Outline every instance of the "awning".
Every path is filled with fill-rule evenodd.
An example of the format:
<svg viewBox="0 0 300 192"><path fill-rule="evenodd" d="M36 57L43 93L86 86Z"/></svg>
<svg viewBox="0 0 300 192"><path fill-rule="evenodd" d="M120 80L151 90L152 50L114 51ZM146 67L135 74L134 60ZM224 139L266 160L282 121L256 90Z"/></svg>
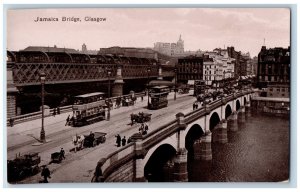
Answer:
<svg viewBox="0 0 300 192"><path fill-rule="evenodd" d="M168 86L173 86L176 84L174 82L162 80L153 80L149 82L149 86L163 86L161 85Z"/></svg>

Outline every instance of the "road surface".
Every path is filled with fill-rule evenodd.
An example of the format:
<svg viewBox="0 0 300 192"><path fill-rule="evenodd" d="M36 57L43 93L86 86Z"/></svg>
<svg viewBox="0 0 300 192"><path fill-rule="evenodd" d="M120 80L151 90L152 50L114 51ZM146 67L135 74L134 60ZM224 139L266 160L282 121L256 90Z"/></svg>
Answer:
<svg viewBox="0 0 300 192"><path fill-rule="evenodd" d="M147 104L147 96L143 101L139 100L134 106L124 107L111 110L111 117L109 122L105 120L89 125L81 127L75 127L65 126L65 120L70 113L67 113L45 118L45 126L46 138L50 141L42 145L38 145L38 143L33 137L39 137L40 131L41 119L14 125L16 126L7 128L7 135L8 159L14 159L17 154L22 154L30 152L38 152L41 157L41 161L40 165L49 164L48 167L51 172L51 178L49 182L54 183L85 182L90 182L93 176L94 170L97 164L98 160L109 155L119 149L116 145L115 135L119 133L123 139L125 135L126 139L138 131L140 124L130 125L130 113L144 112L152 114L152 120L148 123L150 133L164 123L168 122L173 119L178 112L186 113L192 111L192 103L196 100L192 95L192 91L188 94L177 95L177 100L174 102L174 94L170 93L168 97L169 103L168 107L157 110L149 110L146 108ZM71 141L74 134L82 134L87 135L91 132L103 132L107 133L105 143L92 148L85 148L77 152L71 151L74 147ZM59 152L62 146L66 152L65 157L67 158L59 164L49 163L51 159L51 153L55 152ZM37 183L41 180L40 173L36 174L17 183Z"/></svg>

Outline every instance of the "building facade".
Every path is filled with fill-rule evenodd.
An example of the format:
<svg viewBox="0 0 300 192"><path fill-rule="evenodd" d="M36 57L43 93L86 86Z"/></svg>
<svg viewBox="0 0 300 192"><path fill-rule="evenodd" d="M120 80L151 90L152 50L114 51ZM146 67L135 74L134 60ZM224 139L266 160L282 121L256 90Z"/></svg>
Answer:
<svg viewBox="0 0 300 192"><path fill-rule="evenodd" d="M258 87L267 89L267 96L274 97L289 97L290 79L290 47L286 48L277 47L268 49L267 50L266 46L262 46L260 53L258 55L257 77Z"/></svg>
<svg viewBox="0 0 300 192"><path fill-rule="evenodd" d="M153 49L158 52L164 54L172 56L179 56L183 54L184 54L184 42L181 38L181 34L177 43L173 43L157 42L154 44L154 48Z"/></svg>
<svg viewBox="0 0 300 192"><path fill-rule="evenodd" d="M178 64L176 65L177 71L177 77L178 81L198 80L202 80L203 78L203 59L202 57L192 56L187 56L189 57L179 58L178 60Z"/></svg>

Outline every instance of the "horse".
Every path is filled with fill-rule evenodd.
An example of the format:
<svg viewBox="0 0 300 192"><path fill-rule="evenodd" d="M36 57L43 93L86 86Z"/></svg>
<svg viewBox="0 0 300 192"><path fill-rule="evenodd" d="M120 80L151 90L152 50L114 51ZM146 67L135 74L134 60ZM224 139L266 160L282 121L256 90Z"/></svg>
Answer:
<svg viewBox="0 0 300 192"><path fill-rule="evenodd" d="M84 137L85 139L84 135L77 135L76 133L76 135L72 137L72 143L73 143L75 147L74 148L76 154L77 151L77 147L79 151L80 150L83 148Z"/></svg>

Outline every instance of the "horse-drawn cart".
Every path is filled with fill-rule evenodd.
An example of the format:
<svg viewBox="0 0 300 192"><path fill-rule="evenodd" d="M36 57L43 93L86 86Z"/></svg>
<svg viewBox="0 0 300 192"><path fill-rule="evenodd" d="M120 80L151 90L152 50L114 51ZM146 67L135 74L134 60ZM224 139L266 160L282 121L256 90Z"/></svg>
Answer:
<svg viewBox="0 0 300 192"><path fill-rule="evenodd" d="M151 116L152 114L141 112L137 113L139 114L131 114L131 124L136 123L143 123L147 122L151 120Z"/></svg>
<svg viewBox="0 0 300 192"><path fill-rule="evenodd" d="M24 178L38 173L39 171L40 170L38 165L41 161L41 159L38 153L29 153L22 156L18 156L13 160L8 160L7 165L8 177L8 181L10 182L19 180Z"/></svg>
<svg viewBox="0 0 300 192"><path fill-rule="evenodd" d="M104 143L106 140L106 133L100 132L93 132L88 135L84 135L85 139L84 140L83 146L86 147L93 147L100 144L100 143Z"/></svg>

